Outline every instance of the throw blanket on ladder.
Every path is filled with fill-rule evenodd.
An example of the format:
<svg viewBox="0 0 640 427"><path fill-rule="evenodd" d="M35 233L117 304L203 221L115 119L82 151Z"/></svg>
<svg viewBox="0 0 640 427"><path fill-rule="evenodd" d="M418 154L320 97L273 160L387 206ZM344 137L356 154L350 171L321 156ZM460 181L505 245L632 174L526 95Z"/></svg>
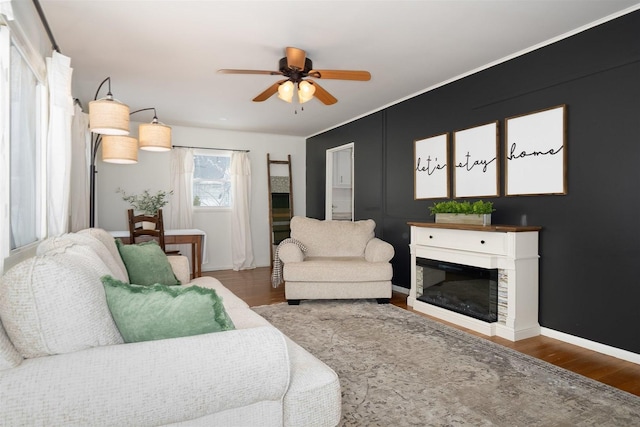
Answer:
<svg viewBox="0 0 640 427"><path fill-rule="evenodd" d="M298 246L303 253L307 250L305 246L299 241L292 238L288 238L281 241L277 247L275 252L274 259L274 265L271 278L272 286L276 289L283 281L282 272L283 264L279 257L279 253L280 247L286 243L292 243Z"/></svg>

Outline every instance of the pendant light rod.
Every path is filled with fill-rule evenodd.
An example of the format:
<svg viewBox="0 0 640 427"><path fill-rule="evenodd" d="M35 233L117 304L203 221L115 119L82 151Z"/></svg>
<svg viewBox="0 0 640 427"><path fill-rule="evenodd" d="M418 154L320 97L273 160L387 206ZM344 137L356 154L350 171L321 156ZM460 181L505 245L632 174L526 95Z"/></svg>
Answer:
<svg viewBox="0 0 640 427"><path fill-rule="evenodd" d="M154 112L154 119L158 120L157 119L157 115L156 110L154 107L148 107L150 108L145 108L137 110L134 111L129 114L132 115L136 113L144 111L153 110Z"/></svg>
<svg viewBox="0 0 640 427"><path fill-rule="evenodd" d="M98 87L98 88L94 97L94 100L97 100L100 90L105 83L106 82L108 81L108 88L107 97L108 99L112 99L113 97L112 92L111 94L110 76L109 76L102 81Z"/></svg>

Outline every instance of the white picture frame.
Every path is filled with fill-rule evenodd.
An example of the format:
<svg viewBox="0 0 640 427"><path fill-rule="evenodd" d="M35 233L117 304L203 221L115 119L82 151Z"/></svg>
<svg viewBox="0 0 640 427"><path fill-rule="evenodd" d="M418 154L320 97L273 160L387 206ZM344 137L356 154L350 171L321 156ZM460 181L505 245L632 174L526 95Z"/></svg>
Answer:
<svg viewBox="0 0 640 427"><path fill-rule="evenodd" d="M445 198L450 198L449 185L449 169L448 165L449 151L449 134L445 133L414 141L414 200L424 199Z"/></svg>
<svg viewBox="0 0 640 427"><path fill-rule="evenodd" d="M526 195L540 195L544 194L563 195L567 194L567 173L566 104L526 114L505 119L505 196Z"/></svg>
<svg viewBox="0 0 640 427"><path fill-rule="evenodd" d="M497 120L492 122L453 132L453 160L454 198L483 197L494 197L499 196L499 123Z"/></svg>

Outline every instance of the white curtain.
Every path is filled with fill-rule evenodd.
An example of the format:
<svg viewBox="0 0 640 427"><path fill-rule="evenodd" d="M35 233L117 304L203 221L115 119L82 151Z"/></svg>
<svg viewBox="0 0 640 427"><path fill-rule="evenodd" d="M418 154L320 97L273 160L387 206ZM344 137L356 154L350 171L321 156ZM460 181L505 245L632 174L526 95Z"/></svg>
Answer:
<svg viewBox="0 0 640 427"><path fill-rule="evenodd" d="M71 174L70 197L70 231L75 232L89 227L89 168L91 152L91 134L89 130L89 115L83 112L79 105L75 105L73 118L71 128Z"/></svg>
<svg viewBox="0 0 640 427"><path fill-rule="evenodd" d="M193 226L193 210L192 183L194 166L193 153L193 149L185 148L174 148L171 152L170 174L171 180L171 185L170 190L174 192L171 197L169 205L162 211L167 213L166 216L167 228L178 229L191 229Z"/></svg>
<svg viewBox="0 0 640 427"><path fill-rule="evenodd" d="M170 189L173 193L167 208L163 209L163 214L166 229L193 229L193 206L192 185L194 166L193 153L193 149L187 148L174 148L171 152L170 174L171 180L171 185ZM187 256L191 264L191 245L175 245L181 254ZM203 243L203 264L207 262L206 257L206 238Z"/></svg>
<svg viewBox="0 0 640 427"><path fill-rule="evenodd" d="M12 21L14 19L13 14L13 12L11 4L11 0L0 0L0 14L4 14L6 18L8 21Z"/></svg>
<svg viewBox="0 0 640 427"><path fill-rule="evenodd" d="M10 194L9 190L10 176L10 152L9 148L10 140L9 133L10 89L9 80L10 58L10 40L8 28L0 26L0 163L0 274L4 273L4 259L9 256L10 248L10 207L9 202ZM5 13L1 9L0 13Z"/></svg>
<svg viewBox="0 0 640 427"><path fill-rule="evenodd" d="M231 166L232 210L232 225L231 229L232 245L232 264L235 271L255 268L252 241L252 237L250 224L251 194L251 168L248 153L244 152L233 152L231 159Z"/></svg>
<svg viewBox="0 0 640 427"><path fill-rule="evenodd" d="M33 72L16 47L12 45L10 49L11 65L10 69L11 101L10 114L10 183L11 187L10 196L11 225L10 232L10 244L12 249L21 247L37 241L40 234L39 227L40 223L37 215L39 208L39 172L41 166L38 160L37 122L36 117L38 93L41 93L41 88Z"/></svg>
<svg viewBox="0 0 640 427"><path fill-rule="evenodd" d="M47 186L48 236L54 236L68 232L69 218L69 201L71 174L71 123L74 112L71 91L71 81L72 71L69 58L54 51L51 58L46 59L49 91L49 123L47 141Z"/></svg>

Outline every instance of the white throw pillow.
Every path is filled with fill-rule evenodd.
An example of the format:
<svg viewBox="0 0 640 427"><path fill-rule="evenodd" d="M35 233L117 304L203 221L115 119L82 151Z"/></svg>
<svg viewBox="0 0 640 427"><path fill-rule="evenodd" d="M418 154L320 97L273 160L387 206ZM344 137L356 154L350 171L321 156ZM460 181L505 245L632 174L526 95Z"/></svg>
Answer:
<svg viewBox="0 0 640 427"><path fill-rule="evenodd" d="M43 255L51 250L68 246L70 244L75 244L87 246L93 250L108 268L112 277L124 282L128 282L128 275L119 254L115 258L104 242L94 236L94 234L78 232L65 234L49 238L42 242L37 249L37 255ZM103 230L101 230L111 238L111 242L116 250L115 245L115 240Z"/></svg>
<svg viewBox="0 0 640 427"><path fill-rule="evenodd" d="M55 354L72 352L92 347L124 343L109 312L100 276L111 274L109 269L95 252L87 246L73 243L67 245L47 251L43 254L24 261L9 270L0 280L0 317L8 336L17 350L26 358L31 358Z"/></svg>
<svg viewBox="0 0 640 427"><path fill-rule="evenodd" d="M126 279L119 279L128 283L129 281L127 270L121 257L113 236L108 232L99 228L89 228L77 232L77 234L88 235L100 241L108 250L114 259L114 261L118 266L125 278ZM115 274L113 277L117 277Z"/></svg>

